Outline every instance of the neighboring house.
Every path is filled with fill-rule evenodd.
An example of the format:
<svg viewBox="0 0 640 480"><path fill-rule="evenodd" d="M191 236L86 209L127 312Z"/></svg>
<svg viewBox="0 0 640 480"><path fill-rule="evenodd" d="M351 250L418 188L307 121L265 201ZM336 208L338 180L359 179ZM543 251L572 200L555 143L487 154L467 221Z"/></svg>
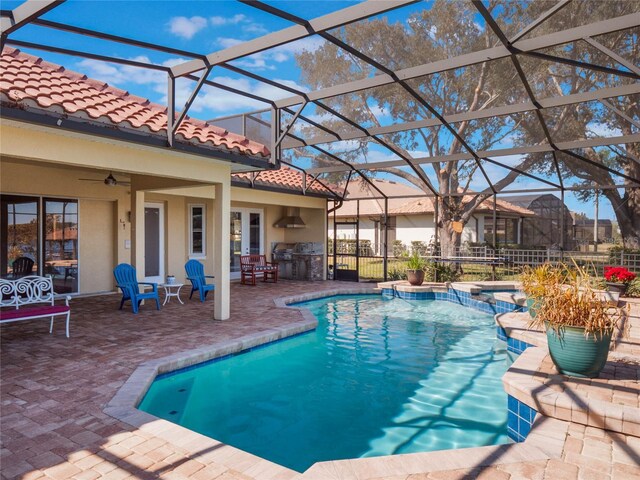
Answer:
<svg viewBox="0 0 640 480"><path fill-rule="evenodd" d="M427 244L435 239L435 214L433 200L425 195L422 190L404 183L389 180L373 179L374 184L384 195L396 197L387 199L388 215L388 254L392 254L394 241L401 241L406 247L410 247L412 241L420 241ZM334 213L337 225L337 238L355 239L355 227L347 223L359 220L359 240L370 240L374 255L383 254L385 201L376 190L363 180L352 180L348 186L347 201ZM462 242L492 243L493 200L489 199L481 204L462 231ZM497 200L496 207L499 243L516 243L518 231L513 232L516 238L505 237L501 232L501 225L510 222L517 227L525 219L535 214L531 211L502 200ZM333 215L329 216L329 238L333 238Z"/></svg>
<svg viewBox="0 0 640 480"><path fill-rule="evenodd" d="M273 242L325 242L328 191L321 185L291 169L272 170L266 146L188 116L178 127L173 148L166 145L167 108L12 48L5 48L0 61L1 141L0 275L9 274L13 260L23 254L35 260L34 273L54 275L57 290L86 293L114 290L113 267L122 261L136 266L139 277L162 283L169 273L184 281L184 263L192 257L204 262L206 273L216 275L215 319L229 318L229 280L237 274L240 253L269 253ZM288 229L272 227L284 213L285 207L300 207L300 215L310 228Z"/></svg>
<svg viewBox="0 0 640 480"><path fill-rule="evenodd" d="M578 245L585 245L592 244L594 240L594 219L576 219L573 223L573 237ZM597 237L599 242L609 243L608 242L613 243L613 225L611 220L607 219L598 219L598 233Z"/></svg>
<svg viewBox="0 0 640 480"><path fill-rule="evenodd" d="M521 243L526 246L545 247L562 247L567 250L574 247L572 227L573 218L569 209L562 203L561 199L552 194L533 194L531 195L517 195L506 197L510 203L527 209L534 212L534 216L523 219L522 230L522 241L516 243ZM564 239L561 235L564 215Z"/></svg>

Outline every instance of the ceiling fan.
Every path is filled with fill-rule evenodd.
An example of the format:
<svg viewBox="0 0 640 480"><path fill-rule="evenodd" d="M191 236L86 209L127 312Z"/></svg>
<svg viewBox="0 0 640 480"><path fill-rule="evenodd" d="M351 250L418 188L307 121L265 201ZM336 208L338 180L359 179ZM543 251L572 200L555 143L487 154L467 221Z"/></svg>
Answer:
<svg viewBox="0 0 640 480"><path fill-rule="evenodd" d="M101 182L108 186L130 186L131 184L130 182L118 181L113 175L111 171L108 176L102 180L97 179L79 178L80 181Z"/></svg>

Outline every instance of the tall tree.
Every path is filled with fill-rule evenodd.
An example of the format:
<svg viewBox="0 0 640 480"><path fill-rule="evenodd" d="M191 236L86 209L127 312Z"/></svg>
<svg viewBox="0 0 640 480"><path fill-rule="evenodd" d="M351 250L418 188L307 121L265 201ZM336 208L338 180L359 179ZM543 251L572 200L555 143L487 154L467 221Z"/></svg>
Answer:
<svg viewBox="0 0 640 480"><path fill-rule="evenodd" d="M478 11L469 3L437 0L431 7L411 14L405 22L391 22L385 17L357 23L335 30L332 34L391 70L399 70L500 45L498 37L480 21ZM407 84L439 113L446 115L526 102L530 98L510 59L499 59L411 80ZM461 237L453 222L468 223L480 204L493 195L484 178L485 173L498 191L512 184L520 175L514 170L499 174L487 161L462 160L428 164L422 180L408 168L388 168L383 171L401 177L429 193L435 188L440 197L441 226L440 237L444 250L460 245ZM546 136L535 114L530 112L452 124L455 134L443 126L423 128L380 136L382 140L402 155L409 157L418 150L431 157L468 152L465 142L476 151L488 150L502 144L517 146L546 143ZM327 105L364 127L381 126L390 123L404 123L434 117L427 106L398 85L388 85L325 100ZM538 172L556 182L559 168L563 177L577 178L581 182L614 183L619 180L597 165L615 166L631 177L640 178L638 145L616 147L607 154L602 150L575 152L591 159L596 165L586 163L566 154L559 155L558 168L548 155L531 155L522 157L516 169L527 172ZM563 64L518 56L537 99L570 94L620 84L632 80ZM313 51L304 51L296 56L305 83L314 90L368 77L379 72L371 65L328 42ZM544 114L553 142L588 137L595 126L606 125L611 132L631 133L634 127L614 110L596 104L571 105ZM528 35L536 36L574 26L630 13L639 8L637 2L619 2L575 1ZM614 206L625 242L630 245L640 240L640 191L627 179L624 192L610 189L603 192ZM492 0L487 8L509 35L514 35L556 2L515 2L508 0ZM610 58L581 41L545 52L620 69ZM637 65L638 29L600 38L607 46ZM342 159L361 163L380 153L381 146L364 139L335 147ZM609 99L611 104L626 115L638 119L638 98ZM330 160L307 149L299 149L291 155L310 157L317 166L331 164ZM316 113L335 130L349 128L341 121L318 108ZM427 175L433 185L425 185Z"/></svg>

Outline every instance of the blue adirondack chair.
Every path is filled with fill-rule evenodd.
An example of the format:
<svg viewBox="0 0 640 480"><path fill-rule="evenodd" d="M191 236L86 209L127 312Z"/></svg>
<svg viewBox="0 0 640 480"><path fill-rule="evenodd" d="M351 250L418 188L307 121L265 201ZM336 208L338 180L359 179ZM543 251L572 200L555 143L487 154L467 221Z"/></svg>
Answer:
<svg viewBox="0 0 640 480"><path fill-rule="evenodd" d="M116 281L117 287L121 289L123 295L121 300L120 309L122 309L125 301L130 300L132 304L133 313L138 313L140 303L146 299L155 299L157 309L160 310L160 305L157 286L157 283L138 282L135 268L128 264L123 263L116 266L113 271ZM149 292L140 292L140 285L151 285L154 289Z"/></svg>
<svg viewBox="0 0 640 480"><path fill-rule="evenodd" d="M191 299L194 292L199 291L201 303L205 301L208 292L215 290L215 284L207 284L206 278L210 278L213 279L213 276L208 276L204 274L204 266L199 261L191 259L185 265L185 267L187 278L192 284L192 288L189 299Z"/></svg>

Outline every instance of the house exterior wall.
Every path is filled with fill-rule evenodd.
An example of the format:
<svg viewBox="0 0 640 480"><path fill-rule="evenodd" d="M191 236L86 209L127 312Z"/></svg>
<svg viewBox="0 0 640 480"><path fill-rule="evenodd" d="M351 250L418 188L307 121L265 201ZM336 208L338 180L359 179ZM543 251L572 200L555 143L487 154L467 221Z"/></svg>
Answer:
<svg viewBox="0 0 640 480"><path fill-rule="evenodd" d="M56 197L78 199L79 225L79 292L84 293L113 290L112 267L119 262L131 263L136 267L141 280L145 270L144 202L160 202L164 207L165 274L171 274L184 281L184 264L189 256L189 204L206 204L206 256L201 258L208 273L216 276L214 318L221 320L229 318L229 232L231 204L256 206L265 210L265 253L270 254L270 241L325 241L326 199L231 187L231 168L229 163L215 159L133 144L4 119L0 119L2 173L0 187L2 194ZM279 230L271 227L281 214L283 205L302 207L302 217L313 227L298 231ZM130 187L109 187L100 182L82 182L79 178L104 178L110 170L125 173L131 180Z"/></svg>
<svg viewBox="0 0 640 480"><path fill-rule="evenodd" d="M410 247L412 241L421 241L428 244L431 240L435 238L435 225L433 215L413 215L409 216L396 216L396 240L400 240L408 247Z"/></svg>
<svg viewBox="0 0 640 480"><path fill-rule="evenodd" d="M81 230L78 237L80 258L79 263L81 269L79 281L81 292L92 292L109 291L114 289L114 280L111 272L118 254L116 250L117 236L116 232L117 226L117 203L113 201L82 199L79 206L79 226ZM90 232L100 232L97 235Z"/></svg>
<svg viewBox="0 0 640 480"><path fill-rule="evenodd" d="M413 241L420 241L428 243L435 239L435 226L434 215L430 214L422 215L400 215L392 217L395 221L395 228L390 229L388 233L389 239L389 253L391 254L394 240L402 241L405 246L410 248ZM382 255L382 245L376 246L376 223L373 219L366 217L359 220L359 240L371 240L372 248L377 255ZM465 226L462 236L462 242L472 242L483 241L484 216L475 217ZM355 239L354 229L350 226L339 226L337 233L337 238ZM329 223L328 234L329 238L333 238L333 224L331 218ZM355 221L355 218L338 218L338 221ZM378 241L381 245L383 240L383 232L378 234ZM476 231L476 219L478 230Z"/></svg>
<svg viewBox="0 0 640 480"><path fill-rule="evenodd" d="M88 176L85 170L71 170L39 165L12 162L11 157L1 156L0 191L4 194L78 199L79 223L79 263L83 269L80 273L80 292L84 293L113 290L114 286L112 271L114 263L131 262L131 250L125 247L125 240L131 239L131 224L126 221L127 213L130 209L130 196L127 188L117 187L109 187L101 183L85 182L77 179ZM84 265L95 267L91 271L91 275L84 275ZM124 227L118 228L120 219L125 220ZM111 265L107 270L102 269L107 262Z"/></svg>

